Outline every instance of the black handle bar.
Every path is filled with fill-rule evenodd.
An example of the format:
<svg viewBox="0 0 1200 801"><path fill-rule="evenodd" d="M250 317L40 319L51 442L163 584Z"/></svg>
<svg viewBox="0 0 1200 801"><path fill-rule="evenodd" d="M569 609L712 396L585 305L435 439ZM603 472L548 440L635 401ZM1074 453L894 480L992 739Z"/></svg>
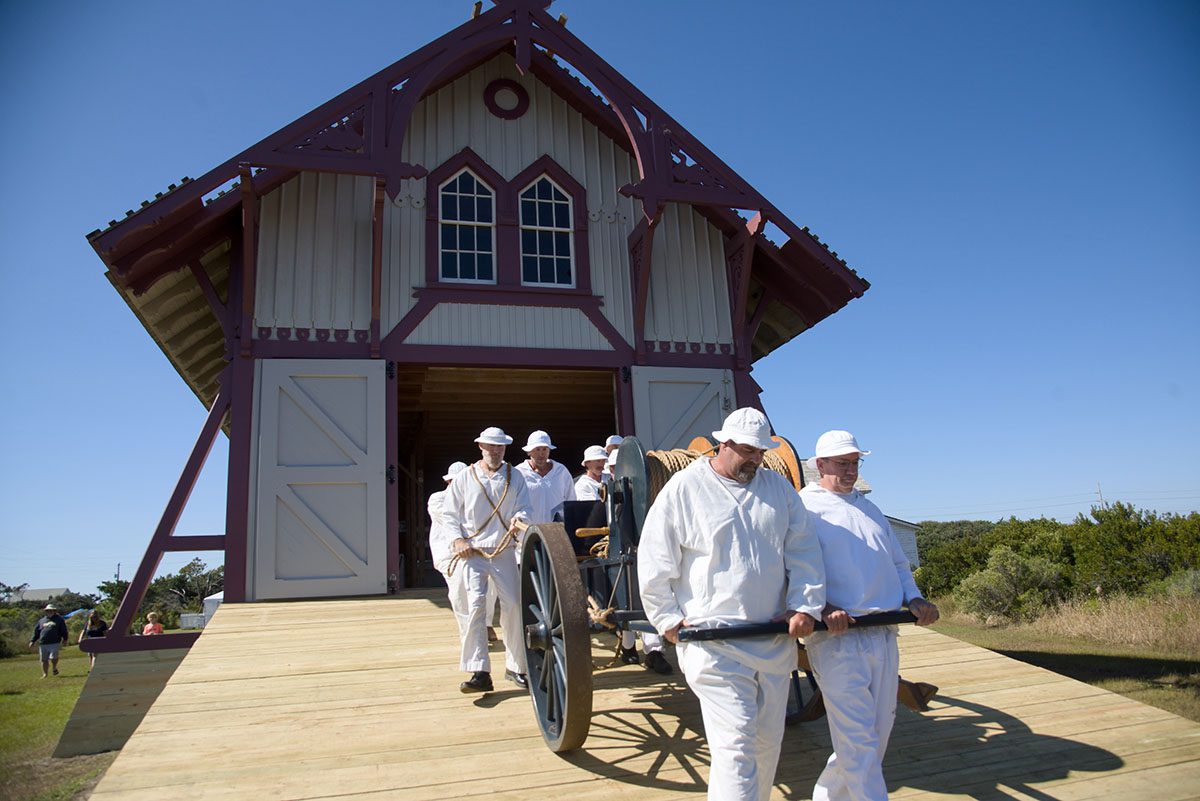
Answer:
<svg viewBox="0 0 1200 801"><path fill-rule="evenodd" d="M682 642L704 641L726 639L734 639L785 634L789 631L787 621L712 627L683 627L678 632L678 640ZM889 625L916 622L916 616L908 610L899 610L864 615L855 617L852 627ZM828 630L825 623L817 620L814 629L818 631Z"/></svg>

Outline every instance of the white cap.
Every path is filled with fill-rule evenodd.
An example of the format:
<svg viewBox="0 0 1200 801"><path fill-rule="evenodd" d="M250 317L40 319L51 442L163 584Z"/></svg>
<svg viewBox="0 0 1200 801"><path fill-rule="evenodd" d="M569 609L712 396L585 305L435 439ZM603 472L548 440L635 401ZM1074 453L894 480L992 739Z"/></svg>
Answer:
<svg viewBox="0 0 1200 801"><path fill-rule="evenodd" d="M581 465L586 466L587 462L597 460L607 460L608 455L603 446L594 445L586 447Z"/></svg>
<svg viewBox="0 0 1200 801"><path fill-rule="evenodd" d="M862 455L869 455L870 451L863 450L858 444L855 438L850 432L842 430L832 430L824 433L818 438L815 449L815 456L808 460L809 466L816 470L816 459L821 458L827 458L854 453L858 453Z"/></svg>
<svg viewBox="0 0 1200 801"><path fill-rule="evenodd" d="M772 440L769 421L761 411L747 406L734 411L724 421L721 430L712 432L713 438L720 443L730 441L764 450L779 447L779 443Z"/></svg>
<svg viewBox="0 0 1200 801"><path fill-rule="evenodd" d="M442 477L444 481L450 481L459 473L466 469L467 465L463 462L459 461L454 461L447 469L446 474Z"/></svg>
<svg viewBox="0 0 1200 801"><path fill-rule="evenodd" d="M552 443L548 433L541 430L535 430L529 434L527 442L523 449L527 453L538 447L547 447L552 450L556 447Z"/></svg>
<svg viewBox="0 0 1200 801"><path fill-rule="evenodd" d="M604 446L606 448L610 446L617 445L619 446L622 443L623 439L620 435L610 435L606 440Z"/></svg>
<svg viewBox="0 0 1200 801"><path fill-rule="evenodd" d="M488 427L482 431L480 435L474 441L479 444L506 445L512 444L513 440L510 436L506 435L502 429L497 427Z"/></svg>

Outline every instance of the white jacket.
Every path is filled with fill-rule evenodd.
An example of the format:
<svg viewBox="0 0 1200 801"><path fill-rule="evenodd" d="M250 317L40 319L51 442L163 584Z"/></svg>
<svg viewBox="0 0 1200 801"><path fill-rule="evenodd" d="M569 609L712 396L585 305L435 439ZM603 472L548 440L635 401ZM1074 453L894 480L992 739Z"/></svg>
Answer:
<svg viewBox="0 0 1200 801"><path fill-rule="evenodd" d="M800 498L808 510L811 526L819 538L826 565L826 593L828 602L844 609L853 616L900 609L914 598L921 597L912 575L909 563L886 518L877 506L856 490L846 494L836 493L812 483L801 491Z"/></svg>
<svg viewBox="0 0 1200 801"><path fill-rule="evenodd" d="M575 487L569 471L561 463L553 462L550 472L544 478L531 468L527 460L517 466L527 485L532 509L530 523L543 523L552 522L556 513L561 515L564 501L575 499Z"/></svg>
<svg viewBox="0 0 1200 801"><path fill-rule="evenodd" d="M506 463L490 478L477 462L455 476L448 489L442 505L442 515L452 540L461 537L470 539L472 547L491 548L497 546L506 532L513 517L518 517L530 522L531 510L528 490L521 472ZM492 515L493 505L499 503L499 514ZM506 479L510 482L505 494ZM486 497L483 487L487 488Z"/></svg>
<svg viewBox="0 0 1200 801"><path fill-rule="evenodd" d="M819 542L808 529L806 511L792 485L780 475L761 467L749 484L731 486L712 469L709 458L700 458L670 479L649 510L641 536L637 559L642 603L649 619L659 632L666 632L685 618L692 627L767 622L789 610L806 612L819 620L825 601L823 564ZM795 668L795 646L785 634L773 637L707 642L703 645L754 669L785 674Z"/></svg>

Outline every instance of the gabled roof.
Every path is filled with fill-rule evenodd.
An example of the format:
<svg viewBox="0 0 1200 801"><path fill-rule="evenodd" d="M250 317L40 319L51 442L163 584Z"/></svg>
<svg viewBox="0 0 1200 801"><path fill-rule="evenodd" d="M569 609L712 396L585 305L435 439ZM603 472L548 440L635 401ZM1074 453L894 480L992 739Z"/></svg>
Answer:
<svg viewBox="0 0 1200 801"><path fill-rule="evenodd" d="M532 72L634 156L639 177L619 191L640 201L647 219L655 219L666 202L693 203L733 240L754 243L747 285L753 295L770 296L757 315L765 330L752 349L759 357L863 294L869 285L806 229L797 226L688 131L546 11L552 0L494 0L494 7L427 44L221 164L196 180L185 180L102 231L90 233L89 241L109 268L112 281L131 303L166 275L201 262L240 230L243 199L261 196L299 172L309 170L376 176L394 198L404 179L423 177L434 165L407 163L401 154L409 119L421 99L496 54L509 51L521 72ZM788 238L778 248L761 234L766 223L773 223ZM739 310L749 318L754 307Z"/></svg>

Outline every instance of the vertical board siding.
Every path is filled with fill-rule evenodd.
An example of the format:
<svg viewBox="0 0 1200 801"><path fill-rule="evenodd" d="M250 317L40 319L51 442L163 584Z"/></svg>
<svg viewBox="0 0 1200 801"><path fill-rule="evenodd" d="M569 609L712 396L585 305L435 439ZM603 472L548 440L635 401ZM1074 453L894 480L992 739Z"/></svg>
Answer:
<svg viewBox="0 0 1200 801"><path fill-rule="evenodd" d="M732 344L732 333L723 236L701 215L690 206L668 203L654 239L652 268L646 319L646 340L652 341L682 342L712 344Z"/></svg>
<svg viewBox="0 0 1200 801"><path fill-rule="evenodd" d="M546 153L586 187L590 266L593 293L605 299L601 312L630 345L634 342L627 240L640 212L617 188L635 180L637 173L632 157L532 75L519 74L510 55L491 60L424 99L414 111L401 158L433 169L468 146L508 180ZM303 329L366 329L370 322L370 288L373 181L368 177L302 173L263 198L255 326ZM719 345L732 343L722 235L689 206L669 204L656 234L645 334L647 340ZM425 248L426 180L405 180L396 198L385 204L382 328L389 332L414 306L413 290L425 284ZM503 120L489 113L483 103L484 88L498 77L517 81L530 93L529 111L518 120ZM555 332L577 342L598 340L593 326L574 323L557 327ZM427 344L456 344L461 331L447 329L445 341L423 340ZM506 324L521 325L519 318L505 315ZM423 336L431 336L432 327L422 325Z"/></svg>
<svg viewBox="0 0 1200 801"><path fill-rule="evenodd" d="M630 294L627 239L640 213L633 201L618 194L617 188L632 181L637 172L631 157L538 79L518 72L511 56L502 54L425 98L415 109L405 138L402 159L433 169L468 146L508 180L546 153L586 188L592 293L604 297L603 314L630 344L634 343ZM386 333L413 307L412 289L424 285L425 258L424 223L425 181L406 181L395 203L389 203L386 212L391 227L385 267L386 301L381 322ZM483 101L485 87L497 78L508 78L521 84L531 96L528 112L516 120L502 120L488 112Z"/></svg>
<svg viewBox="0 0 1200 801"><path fill-rule="evenodd" d="M472 346L483 346L499 348L541 348L612 351L612 347L580 310L571 308L528 307L472 304L443 303L436 306L405 340L405 344Z"/></svg>
<svg viewBox="0 0 1200 801"><path fill-rule="evenodd" d="M364 330L370 327L373 179L366 177L304 172L262 197L255 307L255 326L301 329L349 329Z"/></svg>

